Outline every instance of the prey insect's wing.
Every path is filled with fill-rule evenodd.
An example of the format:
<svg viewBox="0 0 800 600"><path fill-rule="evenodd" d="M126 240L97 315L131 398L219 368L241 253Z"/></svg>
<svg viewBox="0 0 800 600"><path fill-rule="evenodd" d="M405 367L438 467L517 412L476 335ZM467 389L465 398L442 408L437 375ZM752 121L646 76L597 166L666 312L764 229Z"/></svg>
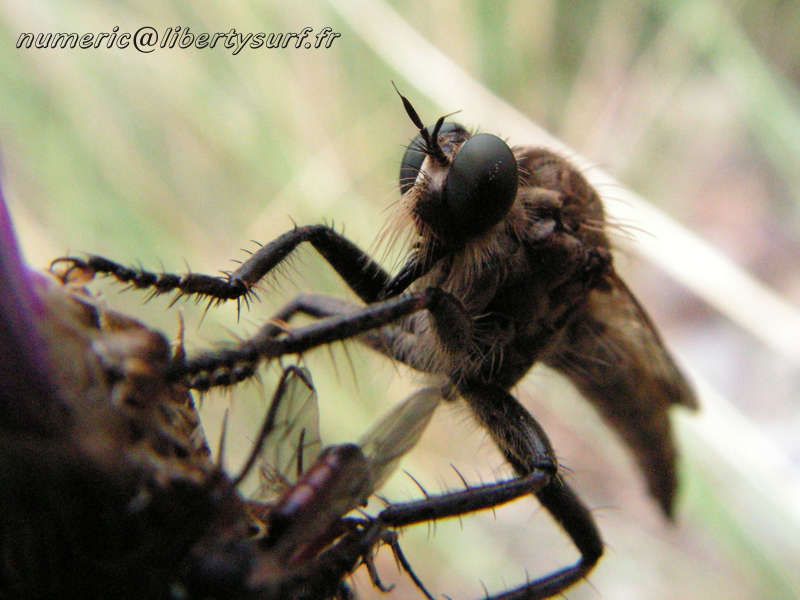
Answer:
<svg viewBox="0 0 800 600"><path fill-rule="evenodd" d="M544 359L547 364L567 375L602 415L617 431L632 450L645 477L651 494L656 498L667 515L671 515L673 498L676 487L675 459L676 453L672 438L668 410L673 403L696 409L697 403L694 393L665 347L650 318L625 284L616 274L610 274L607 286L600 287L591 293L587 310L577 316L568 327L559 345Z"/></svg>
<svg viewBox="0 0 800 600"><path fill-rule="evenodd" d="M287 486L283 495L269 507L267 518L270 547L275 556L284 557L288 560L302 560L315 554L341 534L342 518L352 510L366 503L367 498L383 483L399 460L418 440L442 395L438 390L428 388L411 395L376 424L362 439L358 445L348 444L326 447L314 464L310 465L297 486ZM289 424L275 440L289 446L297 434L297 428ZM262 507L252 507L258 517ZM297 415L292 413L293 423Z"/></svg>
<svg viewBox="0 0 800 600"><path fill-rule="evenodd" d="M370 464L373 480L373 490L379 489L393 472L402 457L416 445L432 417L443 396L440 388L429 387L418 391L405 399L375 424L362 438L359 443Z"/></svg>
<svg viewBox="0 0 800 600"><path fill-rule="evenodd" d="M317 397L309 370L297 368L287 372L282 382L282 393L277 394L273 401L278 403L275 416L274 426L265 440L259 456L259 464L260 485L252 499L257 501L266 502L274 500L289 486L295 483L299 477L318 458L322 447L319 429L319 415Z"/></svg>

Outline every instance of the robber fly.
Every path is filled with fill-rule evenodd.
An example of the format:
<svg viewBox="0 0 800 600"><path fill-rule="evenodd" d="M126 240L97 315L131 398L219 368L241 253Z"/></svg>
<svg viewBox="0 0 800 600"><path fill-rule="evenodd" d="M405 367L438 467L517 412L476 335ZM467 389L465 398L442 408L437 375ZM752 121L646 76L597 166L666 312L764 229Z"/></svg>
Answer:
<svg viewBox="0 0 800 600"><path fill-rule="evenodd" d="M400 174L401 208L394 223L411 237L407 261L393 277L374 260L334 229L322 225L297 227L262 247L236 270L224 276L158 274L126 267L102 257L62 258L68 267L107 274L136 287L208 298L211 303L234 299L248 303L258 282L303 242L310 242L366 305L313 294L302 294L286 305L254 337L224 351L199 354L172 371L171 377L198 388L232 384L252 375L258 362L354 337L382 354L424 372L444 376L489 434L521 480L532 477L536 483L529 488L574 542L582 556L576 563L493 598L540 598L556 595L588 574L603 554L603 541L589 511L560 475L555 453L541 425L508 391L539 361L567 375L634 452L651 494L667 516L671 516L676 485L675 454L668 412L672 404L696 408L695 396L663 344L650 318L614 269L601 198L572 164L547 149L527 146L510 147L494 134L474 134L442 117L427 128L409 101L401 95L405 111L419 132L403 156ZM309 325L288 329L280 325L299 312L320 319Z"/></svg>

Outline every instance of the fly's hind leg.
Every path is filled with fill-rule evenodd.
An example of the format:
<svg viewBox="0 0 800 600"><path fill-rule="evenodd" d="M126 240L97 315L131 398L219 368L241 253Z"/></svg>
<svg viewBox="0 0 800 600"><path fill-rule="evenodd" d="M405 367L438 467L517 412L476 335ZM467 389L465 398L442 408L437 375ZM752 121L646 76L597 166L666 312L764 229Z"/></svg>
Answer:
<svg viewBox="0 0 800 600"><path fill-rule="evenodd" d="M395 528L403 527L466 514L498 506L535 491L548 483L550 476L546 470L537 470L524 477L468 488L464 490L428 496L420 500L389 505L374 518L358 519L344 519L342 525L350 529L343 539L335 544L310 565L316 577L329 571L343 573L352 571L358 558L368 567L373 585L387 592L392 587L383 585L372 561L372 552L379 541L390 547L400 568L411 578L415 585L426 598L433 600L434 596L428 591L401 550ZM323 576L320 581L330 581L334 576Z"/></svg>
<svg viewBox="0 0 800 600"><path fill-rule="evenodd" d="M465 383L460 386L459 391L466 400L478 420L490 434L496 444L517 473L522 477L537 471L544 464L549 464L549 478L546 484L534 492L539 501L569 536L582 555L576 563L495 597L504 600L546 598L558 594L587 575L599 560L603 552L603 543L599 532L590 512L575 493L559 475L555 454L543 429L529 412L510 394L500 386L478 383Z"/></svg>
<svg viewBox="0 0 800 600"><path fill-rule="evenodd" d="M390 545L399 563L427 598L432 598L410 566L397 545L395 528L403 527L467 514L478 511L496 507L531 493L535 493L548 484L551 478L548 464L542 469L537 468L526 476L499 482L472 487L463 490L434 495L429 495L422 499L409 502L391 504L377 515L372 526L375 530L383 531L384 542ZM490 599L513 598L517 597L501 594ZM530 595L518 597L536 598L545 596Z"/></svg>

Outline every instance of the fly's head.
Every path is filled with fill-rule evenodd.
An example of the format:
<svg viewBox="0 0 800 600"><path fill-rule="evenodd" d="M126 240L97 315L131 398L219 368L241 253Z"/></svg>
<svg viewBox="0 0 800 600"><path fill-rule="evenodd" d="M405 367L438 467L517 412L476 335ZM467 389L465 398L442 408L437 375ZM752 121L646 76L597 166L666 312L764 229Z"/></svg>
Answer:
<svg viewBox="0 0 800 600"><path fill-rule="evenodd" d="M408 147L402 160L399 178L400 188L407 213L413 222L422 248L427 250L431 246L452 251L484 236L506 218L515 201L519 179L517 161L509 146L499 137L484 133L473 135L459 124L445 121L446 117L440 117L435 124L426 127L409 101L401 95L407 114L420 131Z"/></svg>
<svg viewBox="0 0 800 600"><path fill-rule="evenodd" d="M413 224L412 252L404 267L384 291L384 296L396 295L413 282L423 285L436 285L459 296L467 306L483 307L498 290L507 274L521 274L533 266L550 265L549 271L538 273L542 277L562 278L570 276L587 259L587 249L604 245L602 229L602 208L598 196L574 166L546 149L527 147L511 148L497 136L484 133L472 134L459 124L445 121L446 115L427 128L409 101L401 95L405 111L419 131L403 155L399 177L402 196L401 225ZM593 220L590 232L582 226L588 217ZM608 263L607 244L600 250Z"/></svg>

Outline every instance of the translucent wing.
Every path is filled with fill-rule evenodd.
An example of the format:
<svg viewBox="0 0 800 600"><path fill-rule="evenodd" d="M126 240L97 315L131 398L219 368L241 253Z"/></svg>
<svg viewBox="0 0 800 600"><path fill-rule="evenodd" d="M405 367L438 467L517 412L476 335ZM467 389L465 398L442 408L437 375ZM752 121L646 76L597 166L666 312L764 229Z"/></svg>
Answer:
<svg viewBox="0 0 800 600"><path fill-rule="evenodd" d="M360 445L370 464L373 478L373 490L379 489L393 472L401 458L416 445L442 399L441 388L423 388L405 399L373 426L360 441Z"/></svg>
<svg viewBox="0 0 800 600"><path fill-rule="evenodd" d="M273 397L270 409L273 419L273 425L266 436L258 459L260 484L252 499L263 502L274 500L289 486L295 483L304 470L308 469L316 460L321 450L317 396L309 370L297 367L291 367L285 370Z"/></svg>
<svg viewBox="0 0 800 600"><path fill-rule="evenodd" d="M615 274L610 277L608 286L594 290L590 296L588 309L569 325L561 342L554 352L544 358L547 364L566 374L602 415L617 431L632 450L647 481L650 492L659 502L667 515L671 514L673 496L676 486L675 463L676 452L672 438L668 409L676 403L693 409L698 405L692 390L665 347L647 314L621 279Z"/></svg>

